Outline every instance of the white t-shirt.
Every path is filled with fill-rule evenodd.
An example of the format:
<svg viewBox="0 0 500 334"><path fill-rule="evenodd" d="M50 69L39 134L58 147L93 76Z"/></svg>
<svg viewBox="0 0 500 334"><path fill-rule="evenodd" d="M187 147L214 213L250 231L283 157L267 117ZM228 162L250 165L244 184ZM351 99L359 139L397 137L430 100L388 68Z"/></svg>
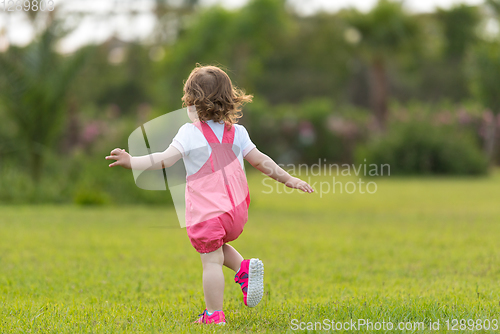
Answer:
<svg viewBox="0 0 500 334"><path fill-rule="evenodd" d="M206 163L210 156L211 152L211 148L201 131L196 126L191 123L186 123L181 127L176 135L173 139L171 146L173 146L181 152L188 176L194 174ZM243 159L250 151L256 147L250 139L249 135L244 126L237 124L233 124L235 131L233 146L233 150L244 170L244 164ZM217 123L211 120L206 121L220 142L222 142L224 127L224 123Z"/></svg>

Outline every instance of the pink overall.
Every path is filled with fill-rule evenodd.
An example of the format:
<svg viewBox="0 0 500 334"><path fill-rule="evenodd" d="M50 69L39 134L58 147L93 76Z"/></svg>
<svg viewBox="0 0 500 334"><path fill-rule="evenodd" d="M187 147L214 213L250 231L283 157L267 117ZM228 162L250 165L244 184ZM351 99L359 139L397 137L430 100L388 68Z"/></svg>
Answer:
<svg viewBox="0 0 500 334"><path fill-rule="evenodd" d="M232 149L236 127L226 123L221 144L208 124L198 121L193 123L203 134L212 149L210 157L198 172L187 177L186 194L186 223L187 233L192 244L199 253L207 253L217 250L225 243L235 240L242 232L244 226L248 219L248 211L250 199L246 176L238 159Z"/></svg>

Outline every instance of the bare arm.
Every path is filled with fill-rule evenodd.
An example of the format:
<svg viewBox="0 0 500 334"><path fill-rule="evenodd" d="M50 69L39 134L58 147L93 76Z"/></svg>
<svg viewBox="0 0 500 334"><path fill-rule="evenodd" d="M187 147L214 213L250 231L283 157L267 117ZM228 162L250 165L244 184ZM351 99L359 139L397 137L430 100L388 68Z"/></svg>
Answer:
<svg viewBox="0 0 500 334"><path fill-rule="evenodd" d="M292 176L280 167L268 156L261 152L256 148L255 148L247 154L245 158L251 165L263 173L279 182L284 183L287 187L299 189L305 192L311 193L314 191L310 185L304 181Z"/></svg>
<svg viewBox="0 0 500 334"><path fill-rule="evenodd" d="M111 151L111 155L106 157L107 160L117 160L110 164L109 167L120 166L128 169L141 170L147 170L167 168L170 167L178 161L182 156L178 149L170 145L165 151L161 152L153 153L149 155L139 156L133 157L128 153L125 150L117 148Z"/></svg>

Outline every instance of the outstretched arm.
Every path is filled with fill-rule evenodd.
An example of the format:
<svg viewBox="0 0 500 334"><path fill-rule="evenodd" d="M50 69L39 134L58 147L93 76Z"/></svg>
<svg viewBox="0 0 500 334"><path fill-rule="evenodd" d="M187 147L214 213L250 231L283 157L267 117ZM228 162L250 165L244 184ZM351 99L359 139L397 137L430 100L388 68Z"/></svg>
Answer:
<svg viewBox="0 0 500 334"><path fill-rule="evenodd" d="M315 190L306 182L302 180L292 176L280 167L268 156L259 151L257 148L255 148L247 154L245 158L251 165L263 173L279 182L284 183L287 187L299 189L305 192L311 193Z"/></svg>
<svg viewBox="0 0 500 334"><path fill-rule="evenodd" d="M178 149L170 145L165 151L142 156L133 157L123 149L117 148L111 151L110 156L108 156L104 159L111 160L117 160L108 166L110 167L121 166L128 169L143 170L147 170L167 168L176 163L182 156Z"/></svg>

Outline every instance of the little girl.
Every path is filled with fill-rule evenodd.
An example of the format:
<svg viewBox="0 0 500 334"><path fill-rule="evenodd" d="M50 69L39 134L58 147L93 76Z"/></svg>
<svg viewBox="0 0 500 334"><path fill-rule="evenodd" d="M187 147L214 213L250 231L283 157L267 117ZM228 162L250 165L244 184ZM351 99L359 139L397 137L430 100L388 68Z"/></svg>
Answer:
<svg viewBox="0 0 500 334"><path fill-rule="evenodd" d="M168 148L164 151L145 156L131 157L125 150L116 148L105 158L115 160L109 167L119 166L136 169L166 168L171 166L182 157L187 171L186 200L186 227L189 238L193 246L200 254L203 267L203 286L206 308L195 323L205 324L212 323L225 324L223 305L224 280L222 265L236 271L235 282L241 285L245 305L255 307L263 297L263 281L264 265L259 259L244 259L228 242L238 239L248 218L248 209L250 200L247 182L244 171L243 159L265 174L289 187L312 193L313 189L305 182L288 174L266 155L260 152L252 142L245 128L235 123L241 116L241 108L244 103L251 102L252 96L246 95L233 85L227 74L216 66L197 66L191 73L184 87L183 103L187 106L187 112L192 123L187 123L181 127Z"/></svg>

